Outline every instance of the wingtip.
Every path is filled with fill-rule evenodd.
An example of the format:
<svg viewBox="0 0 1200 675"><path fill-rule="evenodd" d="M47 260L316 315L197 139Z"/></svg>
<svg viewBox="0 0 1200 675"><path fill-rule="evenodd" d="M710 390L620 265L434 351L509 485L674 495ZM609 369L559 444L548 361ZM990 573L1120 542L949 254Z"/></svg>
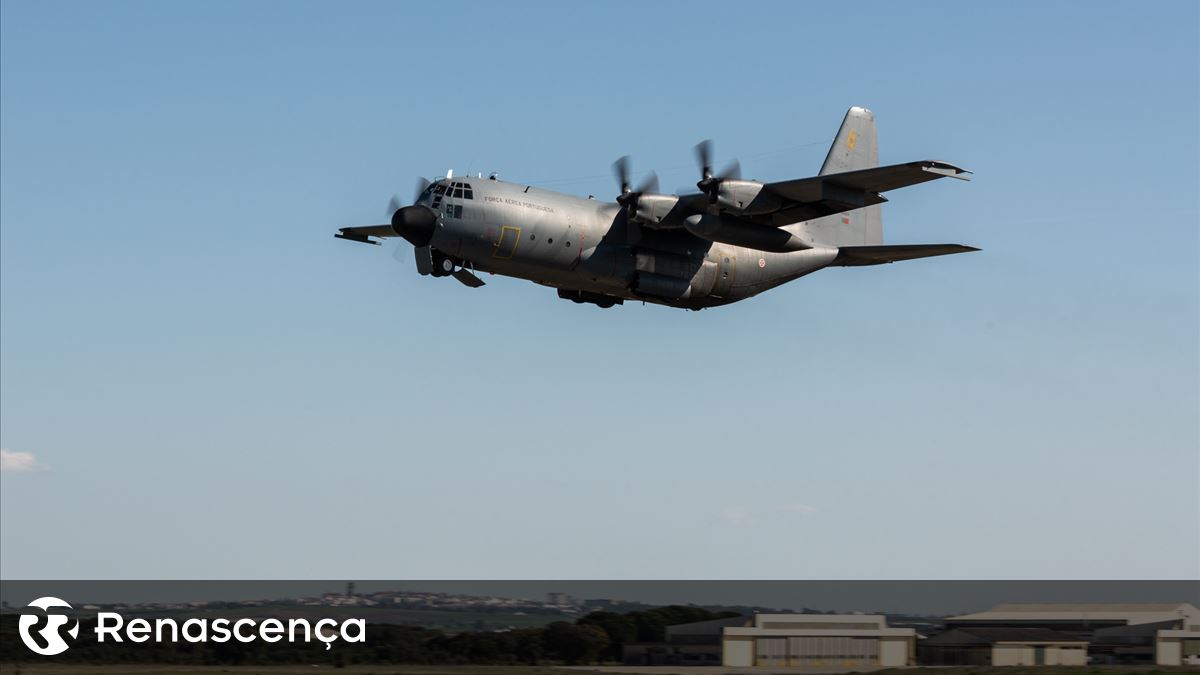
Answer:
<svg viewBox="0 0 1200 675"><path fill-rule="evenodd" d="M961 180L968 181L972 180L967 175L973 174L973 172L962 168L948 162L937 160L925 160L918 163L922 170Z"/></svg>

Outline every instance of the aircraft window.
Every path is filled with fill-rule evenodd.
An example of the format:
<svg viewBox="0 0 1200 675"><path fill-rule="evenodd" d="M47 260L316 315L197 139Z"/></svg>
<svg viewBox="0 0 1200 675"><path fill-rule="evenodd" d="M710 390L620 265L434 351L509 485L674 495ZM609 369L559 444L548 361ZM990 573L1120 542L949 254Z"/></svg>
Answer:
<svg viewBox="0 0 1200 675"><path fill-rule="evenodd" d="M465 199L473 199L473 191L469 188L464 191L464 195Z"/></svg>
<svg viewBox="0 0 1200 675"><path fill-rule="evenodd" d="M460 187L456 187L454 191L454 195L452 195L456 198L462 198L464 194L464 190Z"/></svg>
<svg viewBox="0 0 1200 675"><path fill-rule="evenodd" d="M441 195L445 193L446 189L445 185L439 183L435 190L436 195Z"/></svg>
<svg viewBox="0 0 1200 675"><path fill-rule="evenodd" d="M553 238L550 238L547 240L549 245L553 243Z"/></svg>

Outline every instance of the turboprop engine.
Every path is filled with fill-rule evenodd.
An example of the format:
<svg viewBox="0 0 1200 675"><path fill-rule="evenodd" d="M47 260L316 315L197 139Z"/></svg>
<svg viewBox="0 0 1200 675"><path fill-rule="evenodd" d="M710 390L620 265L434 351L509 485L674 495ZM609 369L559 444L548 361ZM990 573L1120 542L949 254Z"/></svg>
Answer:
<svg viewBox="0 0 1200 675"><path fill-rule="evenodd" d="M633 216L637 221L650 225L654 225L662 222L676 205L679 201L679 197L671 195L651 194L639 194Z"/></svg>
<svg viewBox="0 0 1200 675"><path fill-rule="evenodd" d="M684 224L686 229L695 236L708 240L770 252L785 252L809 249L814 247L794 234L784 229L742 221L717 215L694 215L685 219Z"/></svg>
<svg viewBox="0 0 1200 675"><path fill-rule="evenodd" d="M722 208L736 213L740 215L754 215L771 213L779 209L783 202L778 196L764 189L764 184L756 181L726 178L718 182L712 189L711 195L715 197L715 203Z"/></svg>

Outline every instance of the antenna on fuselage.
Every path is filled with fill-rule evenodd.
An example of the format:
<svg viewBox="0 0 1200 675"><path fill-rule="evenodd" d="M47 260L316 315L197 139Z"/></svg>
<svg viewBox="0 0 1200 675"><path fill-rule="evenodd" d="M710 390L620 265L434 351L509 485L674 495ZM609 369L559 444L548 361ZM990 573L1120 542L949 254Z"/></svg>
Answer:
<svg viewBox="0 0 1200 675"><path fill-rule="evenodd" d="M446 175L446 179L452 179L453 177L453 170L449 168Z"/></svg>

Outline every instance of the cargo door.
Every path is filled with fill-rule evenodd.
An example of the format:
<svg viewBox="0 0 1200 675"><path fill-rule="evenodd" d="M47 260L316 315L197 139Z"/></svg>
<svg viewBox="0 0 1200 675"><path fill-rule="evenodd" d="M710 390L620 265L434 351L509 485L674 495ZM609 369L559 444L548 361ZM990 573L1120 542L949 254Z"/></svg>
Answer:
<svg viewBox="0 0 1200 675"><path fill-rule="evenodd" d="M787 638L781 637L777 638L756 638L756 666L785 666L787 659Z"/></svg>

